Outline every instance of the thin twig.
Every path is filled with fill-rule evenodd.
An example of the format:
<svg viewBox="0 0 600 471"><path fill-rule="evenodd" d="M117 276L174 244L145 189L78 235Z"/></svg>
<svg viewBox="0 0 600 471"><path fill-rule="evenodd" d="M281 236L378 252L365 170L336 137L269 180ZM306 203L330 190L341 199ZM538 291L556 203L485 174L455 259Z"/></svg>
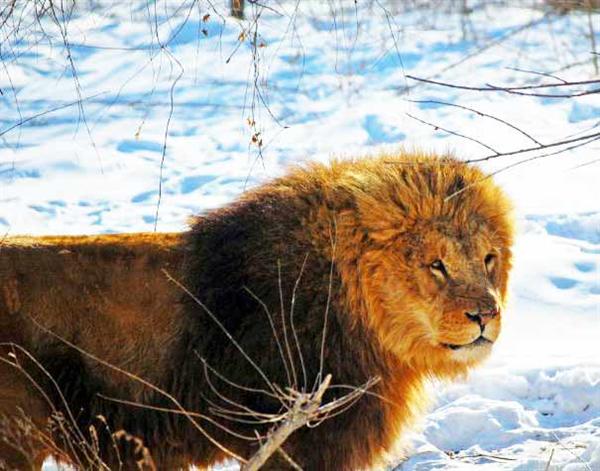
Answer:
<svg viewBox="0 0 600 471"><path fill-rule="evenodd" d="M333 279L336 257L337 231L337 224L335 218L332 220L333 232L330 226L330 235L331 255L327 300L324 315L321 344L319 362L319 370L313 390L317 387L323 376L326 337L327 333L328 321L333 285Z"/></svg>
<svg viewBox="0 0 600 471"><path fill-rule="evenodd" d="M307 376L301 346L298 337L294 322L294 311L296 300L296 293L304 271L308 258L309 254L307 253L304 259L298 276L296 279L292 293L291 303L290 310L290 325L298 353L303 377L302 390L306 390L307 386Z"/></svg>
<svg viewBox="0 0 600 471"><path fill-rule="evenodd" d="M561 87L585 85L600 84L600 79L581 81L567 82L563 82L552 84L542 84L525 86L509 87L505 87L488 84L482 87L462 85L422 78L411 75L405 77L419 82L442 86L449 88L482 92L504 92L518 95L539 97L552 98L571 98L600 93L600 88L595 88L579 92L565 94L561 94L525 92L524 90L530 90Z"/></svg>
<svg viewBox="0 0 600 471"><path fill-rule="evenodd" d="M432 100L406 100L414 103L422 103L437 104L441 105L454 107L462 109L468 111L472 112L480 116L489 118L501 123L515 130L523 135L538 145L542 146L543 144L529 134L523 130L512 124L502 119L492 115L482 112L478 110L461 105L446 102L442 101Z"/></svg>
<svg viewBox="0 0 600 471"><path fill-rule="evenodd" d="M243 286L244 290L253 297L253 299L259 303L262 307L268 319L282 360L287 378L288 384L291 384L291 375L280 339L272 317L270 311L268 307L263 300L256 296L252 290L246 286Z"/></svg>
<svg viewBox="0 0 600 471"><path fill-rule="evenodd" d="M588 141L581 143L553 152L533 156L529 158L513 163L493 172L453 193L445 198L445 202L453 198L475 186L480 184L489 179L499 174L508 170L532 161L556 155L583 146L599 139L600 139L600 132L598 135ZM477 161L476 159L469 162Z"/></svg>
<svg viewBox="0 0 600 471"><path fill-rule="evenodd" d="M292 381L291 385L295 390L297 387L297 376L290 344L288 337L287 330L286 316L285 313L283 292L281 272L281 262L278 258L277 262L278 278L278 286L280 305L280 310L283 334L284 341L284 345L287 353L290 364L292 377Z"/></svg>
<svg viewBox="0 0 600 471"><path fill-rule="evenodd" d="M87 101L99 96L108 93L106 92L101 92L96 94L63 104L39 113L37 113L26 118L20 120L14 124L5 129L0 131L0 137L1 137L18 127L23 125L36 119L51 113L67 108L77 105L82 101Z"/></svg>
<svg viewBox="0 0 600 471"><path fill-rule="evenodd" d="M584 461L580 456L575 453L568 447L564 444L555 432L551 432L557 442L561 447L572 455L576 460L576 461L580 462L587 471L593 471L589 464Z"/></svg>
<svg viewBox="0 0 600 471"><path fill-rule="evenodd" d="M428 122L417 117L409 113L404 113L409 117L415 120L432 127L437 131L439 130L455 136L463 138L471 141L476 143L485 148L493 152L496 157L502 155L497 150L475 138L453 131L432 123Z"/></svg>
<svg viewBox="0 0 600 471"><path fill-rule="evenodd" d="M465 162L469 163L481 162L501 157L515 155L552 148L569 144L578 143L578 145L567 148L561 151L568 150L585 145L599 138L600 138L600 132L589 134L575 138L562 140L539 146L527 147L512 151L506 152L500 152L496 154L474 159L470 159Z"/></svg>
<svg viewBox="0 0 600 471"><path fill-rule="evenodd" d="M507 70L511 70L513 71L531 74L545 77L552 78L561 82L565 84L569 83L565 80L554 74L537 71L525 69L514 67L507 67Z"/></svg>

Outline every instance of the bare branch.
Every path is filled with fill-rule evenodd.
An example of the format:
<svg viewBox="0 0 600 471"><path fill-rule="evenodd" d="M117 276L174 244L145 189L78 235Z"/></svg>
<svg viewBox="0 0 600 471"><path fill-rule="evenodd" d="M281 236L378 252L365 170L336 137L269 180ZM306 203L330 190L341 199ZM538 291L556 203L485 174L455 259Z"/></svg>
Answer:
<svg viewBox="0 0 600 471"><path fill-rule="evenodd" d="M260 447L258 451L242 468L243 471L256 471L261 467L276 450L280 449L284 442L293 432L307 424L313 417L320 407L323 396L330 384L331 380L331 375L327 375L317 390L313 393L297 393L297 397L285 421L274 430L268 437L266 442Z"/></svg>
<svg viewBox="0 0 600 471"><path fill-rule="evenodd" d="M442 101L432 100L406 100L414 103L422 103L437 104L441 105L454 107L469 111L475 113L480 116L489 118L499 122L515 130L523 135L538 145L542 145L539 141L521 129L514 125L504 120L497 117L480 111L475 109L460 105L446 102Z"/></svg>
<svg viewBox="0 0 600 471"><path fill-rule="evenodd" d="M588 134L576 138L566 139L543 145L523 148L516 150L507 152L503 152L475 159L471 159L466 161L468 163L480 162L490 160L495 158L519 154L561 146L574 143L578 143L578 145L561 150L558 153L573 149L587 144L595 140L600 138L600 132L595 132L597 133Z"/></svg>
<svg viewBox="0 0 600 471"><path fill-rule="evenodd" d="M415 120L432 127L436 130L440 130L449 134L469 140L476 143L485 148L493 152L495 156L500 156L501 154L493 148L477 139L462 134L442 127L438 125L430 123L412 115L406 112L406 115Z"/></svg>
<svg viewBox="0 0 600 471"><path fill-rule="evenodd" d="M483 92L504 92L517 95L528 96L551 98L570 98L600 93L600 88L595 88L578 92L562 94L529 92L523 90L529 90L586 85L591 85L600 84L600 79L582 81L566 82L561 82L553 84L543 84L512 87L505 87L488 84L482 87L462 85L422 78L411 75L405 77L419 82L442 86L449 88Z"/></svg>
<svg viewBox="0 0 600 471"><path fill-rule="evenodd" d="M20 120L14 124L5 129L0 131L0 138L16 128L43 116L77 105L82 101L87 101L104 94L107 92L101 92L96 94L63 104L55 107Z"/></svg>
<svg viewBox="0 0 600 471"><path fill-rule="evenodd" d="M529 162L556 155L572 150L600 139L600 132L596 136L583 143L579 143L575 145L553 152L533 156L514 163L504 167L487 175L481 179L471 184L466 186L445 198L446 201L477 185L478 185L491 178L503 172ZM465 162L469 163L478 161L477 159ZM585 164L592 164L589 162Z"/></svg>

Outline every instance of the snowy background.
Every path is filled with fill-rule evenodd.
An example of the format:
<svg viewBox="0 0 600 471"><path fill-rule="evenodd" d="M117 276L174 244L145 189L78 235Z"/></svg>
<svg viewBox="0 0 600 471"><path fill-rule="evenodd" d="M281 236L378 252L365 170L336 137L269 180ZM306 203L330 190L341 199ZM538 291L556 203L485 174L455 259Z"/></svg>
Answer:
<svg viewBox="0 0 600 471"><path fill-rule="evenodd" d="M508 86L598 79L596 46L600 41L600 14L578 11L563 15L536 2L481 2L462 15L452 2L394 2L381 0L352 2L282 1L248 6L244 22L229 17L224 2L183 0L164 3L92 1L75 10L37 20L29 1L0 27L0 234L97 233L184 229L186 217L229 202L244 190L283 172L288 164L401 148L452 151L464 159L477 159L495 153L483 145L443 131L436 126L478 139L500 153L596 133L600 123L600 93L568 98L520 96L499 92L478 92L417 82L406 75L480 87L488 84ZM431 387L436 398L430 413L408 439L413 449L407 462L396 462L399 470L461 469L600 470L600 141L590 139L585 146L499 172L496 178L516 202L519 224L511 302L502 336L491 359L464 383ZM480 165L490 172L521 161L559 148L492 159ZM527 132L531 138L489 117L431 101L459 104L502 119ZM578 92L599 87L598 83L568 90ZM557 78L527 72L554 74Z"/></svg>

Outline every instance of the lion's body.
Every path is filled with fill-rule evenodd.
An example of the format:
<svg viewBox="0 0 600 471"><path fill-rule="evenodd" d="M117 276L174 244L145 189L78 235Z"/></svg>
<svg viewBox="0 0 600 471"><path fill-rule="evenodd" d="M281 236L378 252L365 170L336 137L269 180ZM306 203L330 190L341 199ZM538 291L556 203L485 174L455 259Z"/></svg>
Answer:
<svg viewBox="0 0 600 471"><path fill-rule="evenodd" d="M197 219L188 233L85 237L7 239L0 247L0 341L21 344L51 373L83 430L103 414L113 431L122 428L145 441L159 469L172 469L189 464L208 465L227 457L181 414L146 409L140 405L175 409L173 402L148 386L102 363L107 362L142 378L171 395L185 409L207 415L230 429L229 433L209 421L197 420L209 435L241 457L250 457L258 445L240 436L253 437L257 426L232 419L230 411L245 407L261 413L278 412L280 404L267 393L271 384L311 390L317 379L331 373L335 387L327 391L326 402L377 376L379 383L348 410L314 427L297 431L283 446L288 455L308 470L358 469L370 466L389 449L423 402L421 388L427 376L456 377L483 358L489 349L475 347L473 322L463 315L475 301L478 309L495 302L500 306L505 297L512 233L508 204L499 189L479 171L451 159L407 155L301 169L250 192L235 203ZM18 405L39 424L43 424L51 408L20 371L6 364L0 367L0 413L14 416ZM447 283L434 279L418 258L424 252L453 260ZM52 383L39 373L31 373L60 410L61 396ZM492 248L499 261L495 271L480 277L483 256ZM499 315L480 328L494 341L499 331ZM107 439L100 451L107 463L118 463ZM19 464L17 454L0 447L0 453ZM227 330L255 364L250 362L223 330ZM166 272L188 289L189 294L167 279ZM283 462L270 462L272 468L281 468ZM125 405L110 398L138 403Z"/></svg>

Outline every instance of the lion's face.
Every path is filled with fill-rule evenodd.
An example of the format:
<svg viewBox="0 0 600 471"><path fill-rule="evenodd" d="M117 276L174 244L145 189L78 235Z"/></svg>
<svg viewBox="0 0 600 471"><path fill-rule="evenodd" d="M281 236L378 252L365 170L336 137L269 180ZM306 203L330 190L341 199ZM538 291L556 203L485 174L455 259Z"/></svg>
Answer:
<svg viewBox="0 0 600 471"><path fill-rule="evenodd" d="M383 250L371 253L367 262L375 276L370 277L370 290L378 300L372 310L377 312L376 324L385 346L402 358L438 371L444 367L456 372L456 364L467 366L477 363L488 355L500 332L502 313L507 287L507 275L511 265L509 243L500 239L493 229L480 222L475 222L469 227L454 228L445 221L424 224L409 234L387 241Z"/></svg>

